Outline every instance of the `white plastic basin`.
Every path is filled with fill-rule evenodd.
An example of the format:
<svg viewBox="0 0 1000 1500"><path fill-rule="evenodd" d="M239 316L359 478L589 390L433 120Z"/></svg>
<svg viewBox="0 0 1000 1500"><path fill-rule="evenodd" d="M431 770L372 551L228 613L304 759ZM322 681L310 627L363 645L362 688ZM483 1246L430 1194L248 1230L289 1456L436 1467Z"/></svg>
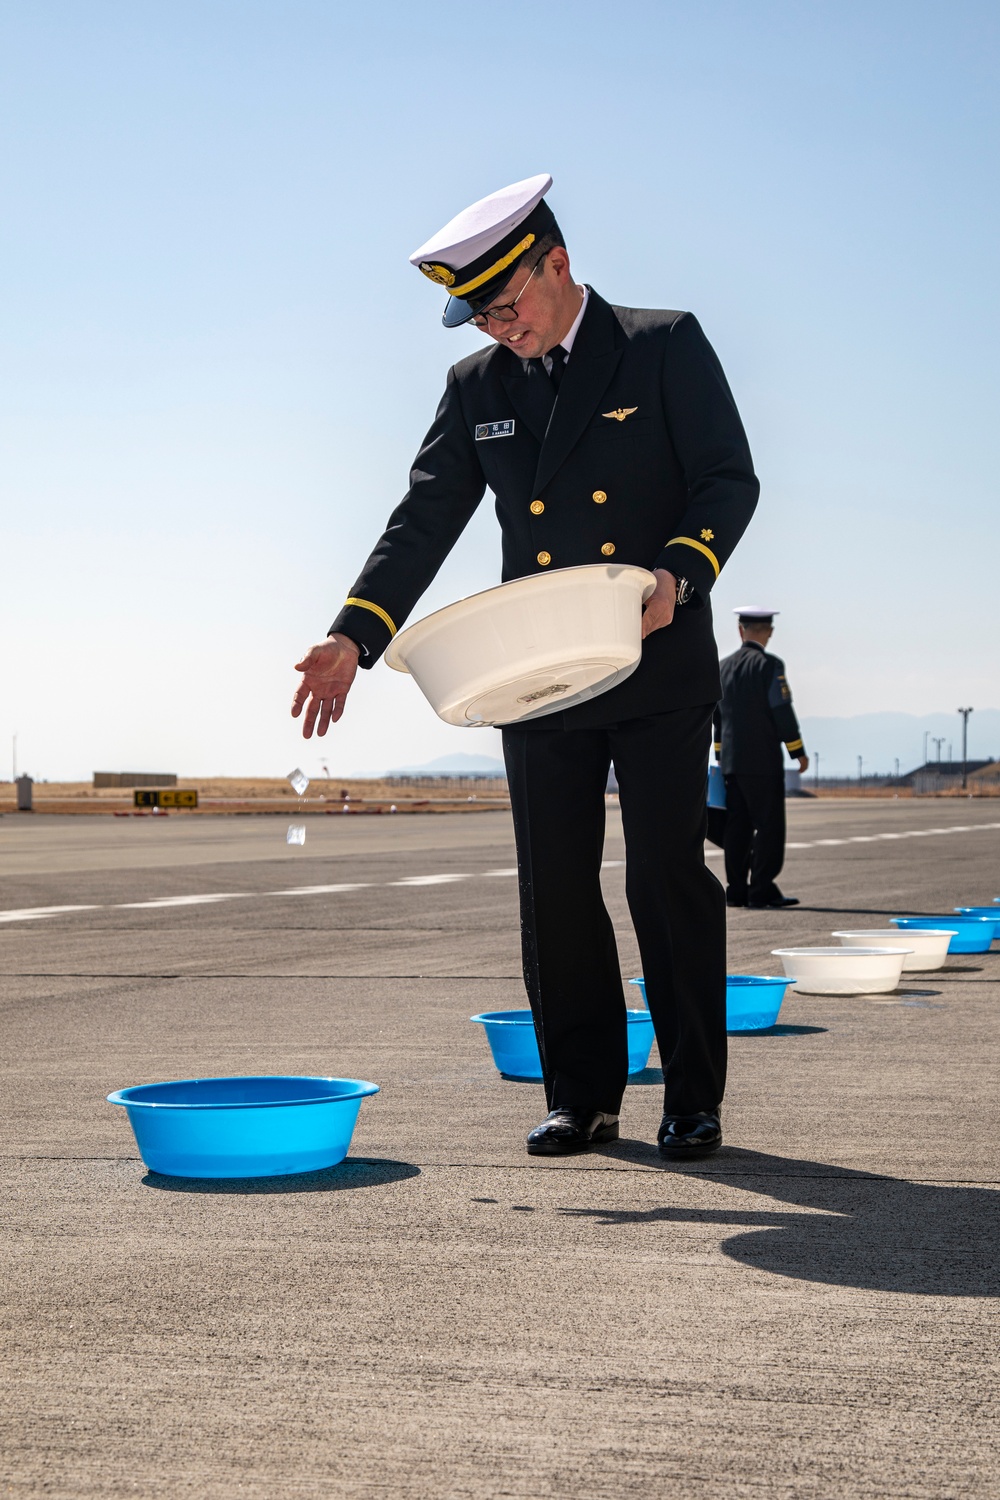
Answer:
<svg viewBox="0 0 1000 1500"><path fill-rule="evenodd" d="M904 952L903 971L926 971L942 967L946 961L953 931L915 930L901 931L895 928L839 931L831 933L845 946L876 944L882 948L898 948Z"/></svg>
<svg viewBox="0 0 1000 1500"><path fill-rule="evenodd" d="M889 992L899 984L905 952L897 947L836 947L815 947L772 950L772 955L780 957L795 992L805 994L865 994Z"/></svg>
<svg viewBox="0 0 1000 1500"><path fill-rule="evenodd" d="M515 580L456 602L406 628L394 638L384 656L392 669L411 674L440 718L456 726L473 727L513 723L549 714L596 696L627 678L640 662L642 604L656 586L654 574L637 566L608 564L558 570Z"/></svg>

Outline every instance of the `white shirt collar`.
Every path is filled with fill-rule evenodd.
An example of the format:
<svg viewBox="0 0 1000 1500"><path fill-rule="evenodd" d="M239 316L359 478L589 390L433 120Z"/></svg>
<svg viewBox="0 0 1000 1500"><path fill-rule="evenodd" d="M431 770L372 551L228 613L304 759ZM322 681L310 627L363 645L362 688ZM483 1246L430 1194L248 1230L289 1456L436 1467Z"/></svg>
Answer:
<svg viewBox="0 0 1000 1500"><path fill-rule="evenodd" d="M589 300L589 287L583 286L583 299L578 313L570 329L561 341L561 345L565 352L568 360L571 350L581 324ZM543 366L547 373L551 376L552 364L551 354L546 353L542 358Z"/></svg>
<svg viewBox="0 0 1000 1500"><path fill-rule="evenodd" d="M561 344L567 356L570 354L587 306L589 297L589 287L583 286L583 299L578 313L569 331L561 340Z"/></svg>

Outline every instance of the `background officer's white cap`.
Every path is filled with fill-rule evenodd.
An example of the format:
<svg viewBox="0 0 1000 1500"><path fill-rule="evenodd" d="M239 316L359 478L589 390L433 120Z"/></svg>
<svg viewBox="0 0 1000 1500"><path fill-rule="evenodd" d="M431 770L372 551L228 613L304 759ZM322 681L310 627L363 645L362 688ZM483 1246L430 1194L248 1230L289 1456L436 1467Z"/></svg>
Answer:
<svg viewBox="0 0 1000 1500"><path fill-rule="evenodd" d="M778 610L757 605L736 607L732 612L742 619L755 620L761 620L770 619L781 612Z"/></svg>
<svg viewBox="0 0 1000 1500"><path fill-rule="evenodd" d="M442 320L449 328L466 322L491 303L514 276L522 256L544 236L559 228L544 198L553 182L549 174L539 174L501 189L466 208L409 256L410 263L448 291L449 301Z"/></svg>

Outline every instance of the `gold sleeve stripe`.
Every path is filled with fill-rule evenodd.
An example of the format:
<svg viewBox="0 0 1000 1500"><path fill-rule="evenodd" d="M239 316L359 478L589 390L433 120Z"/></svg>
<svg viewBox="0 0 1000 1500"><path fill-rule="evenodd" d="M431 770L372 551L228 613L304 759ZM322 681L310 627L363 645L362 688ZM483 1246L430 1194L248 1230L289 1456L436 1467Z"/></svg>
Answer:
<svg viewBox="0 0 1000 1500"><path fill-rule="evenodd" d="M473 279L459 286L451 286L446 289L450 296L462 297L484 284L505 269L535 242L535 234L529 234L525 238L503 257L485 271Z"/></svg>
<svg viewBox="0 0 1000 1500"><path fill-rule="evenodd" d="M376 604L356 597L351 597L346 600L345 607L350 606L361 607L375 613L386 625L393 637L397 632L397 628L388 613Z"/></svg>
<svg viewBox="0 0 1000 1500"><path fill-rule="evenodd" d="M700 552L709 559L713 567L715 575L718 578L720 571L720 565L714 553L700 541L684 536L677 536L669 540L665 545L684 544L690 546Z"/></svg>
<svg viewBox="0 0 1000 1500"><path fill-rule="evenodd" d="M717 752L721 751L722 747L722 742L718 740L714 742L714 750Z"/></svg>
<svg viewBox="0 0 1000 1500"><path fill-rule="evenodd" d="M803 748L803 740L801 738L789 742L785 742L787 750L792 753L799 751Z"/></svg>

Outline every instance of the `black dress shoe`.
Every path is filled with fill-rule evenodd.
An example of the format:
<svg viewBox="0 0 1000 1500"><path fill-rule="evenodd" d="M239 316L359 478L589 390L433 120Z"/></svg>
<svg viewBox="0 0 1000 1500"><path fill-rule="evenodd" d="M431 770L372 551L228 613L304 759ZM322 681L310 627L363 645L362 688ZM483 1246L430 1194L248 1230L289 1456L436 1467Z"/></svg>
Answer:
<svg viewBox="0 0 1000 1500"><path fill-rule="evenodd" d="M552 1110L544 1122L527 1136L527 1150L529 1154L560 1155L583 1151L594 1145L619 1139L619 1116L587 1109L563 1108Z"/></svg>
<svg viewBox="0 0 1000 1500"><path fill-rule="evenodd" d="M732 898L727 895L726 900L726 904L728 908L743 908L747 906L747 903L745 899L736 899Z"/></svg>
<svg viewBox="0 0 1000 1500"><path fill-rule="evenodd" d="M782 896L762 902L752 902L748 903L751 909L761 910L762 909L779 909L797 906L800 903L798 898Z"/></svg>
<svg viewBox="0 0 1000 1500"><path fill-rule="evenodd" d="M722 1134L719 1111L715 1111L683 1116L664 1114L657 1138L658 1147L661 1154L675 1160L697 1159L714 1153L722 1144Z"/></svg>

